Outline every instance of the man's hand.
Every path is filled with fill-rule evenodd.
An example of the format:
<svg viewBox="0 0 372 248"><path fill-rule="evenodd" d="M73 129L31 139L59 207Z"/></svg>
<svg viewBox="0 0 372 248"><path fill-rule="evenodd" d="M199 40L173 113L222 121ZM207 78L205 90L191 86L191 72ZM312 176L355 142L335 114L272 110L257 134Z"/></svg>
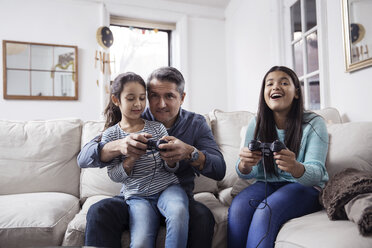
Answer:
<svg viewBox="0 0 372 248"><path fill-rule="evenodd" d="M166 150L160 152L162 159L166 161L167 163L171 165L182 160L186 159L190 159L190 155L193 151L194 150L193 146L191 146L172 136L164 136L162 139L167 141L169 143L159 145L159 148ZM199 169L201 171L205 163L205 157L203 153L199 151L199 159L191 164L193 166Z"/></svg>
<svg viewBox="0 0 372 248"><path fill-rule="evenodd" d="M166 161L168 164L180 161L189 157L189 155L193 150L192 146L191 146L172 136L164 136L162 139L167 141L168 143L158 145L160 149L165 150L160 152L162 159Z"/></svg>
<svg viewBox="0 0 372 248"><path fill-rule="evenodd" d="M152 137L152 135L147 133L137 133L135 134L131 134L122 139L115 140L104 145L101 151L100 158L102 162L106 162L110 161L114 158L121 155L125 155L137 159L142 155L146 153L147 143L148 139Z"/></svg>

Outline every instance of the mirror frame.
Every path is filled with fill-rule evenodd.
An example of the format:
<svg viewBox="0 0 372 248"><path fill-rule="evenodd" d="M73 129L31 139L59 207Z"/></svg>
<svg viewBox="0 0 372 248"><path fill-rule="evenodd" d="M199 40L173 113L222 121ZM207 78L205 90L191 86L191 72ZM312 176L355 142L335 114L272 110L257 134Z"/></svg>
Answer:
<svg viewBox="0 0 372 248"><path fill-rule="evenodd" d="M32 100L78 100L78 46L63 45L51 44L40 43L26 42L7 40L3 40L2 49L3 47L3 98L6 99ZM73 67L72 69L74 85L75 88L73 96L58 96L50 95L46 96L32 95L15 95L17 94L12 95L8 94L7 89L7 72L9 68L7 68L7 44L9 43L22 44L31 46L33 45L40 46L63 47L70 48L74 49L74 60L72 63ZM53 76L56 71L55 69L51 69L50 72ZM31 72L36 70L30 68L26 70ZM30 78L28 84L31 84Z"/></svg>
<svg viewBox="0 0 372 248"><path fill-rule="evenodd" d="M344 50L345 64L345 68L346 72L350 72L364 68L372 65L372 57L356 62L352 62L352 56L351 52L352 46L350 31L350 19L349 12L350 8L351 0L342 0L342 14L343 28ZM371 49L372 51L372 46Z"/></svg>

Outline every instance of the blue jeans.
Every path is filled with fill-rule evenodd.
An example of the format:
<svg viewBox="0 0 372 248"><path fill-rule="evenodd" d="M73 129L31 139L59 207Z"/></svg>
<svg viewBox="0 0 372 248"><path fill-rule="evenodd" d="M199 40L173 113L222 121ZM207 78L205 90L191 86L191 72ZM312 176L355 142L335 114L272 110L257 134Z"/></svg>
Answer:
<svg viewBox="0 0 372 248"><path fill-rule="evenodd" d="M235 248L245 247L249 248L258 246L263 248L274 247L274 243L279 230L284 223L289 220L298 217L315 212L321 209L318 199L319 191L312 187L304 186L298 183L279 182L277 183L267 183L267 206L265 206L265 183L259 181L246 188L237 195L233 200L228 213L228 247Z"/></svg>
<svg viewBox="0 0 372 248"><path fill-rule="evenodd" d="M116 197L104 199L94 204L89 208L86 219L85 246L95 246L104 247L121 248L121 240L122 234L125 230L129 230L129 220L128 207L123 196L117 196ZM197 201L195 201L193 197L189 197L189 214L190 218L189 223L189 230L187 247L192 248L211 247L214 230L215 221L213 215L208 207ZM161 216L161 225L164 225L164 217Z"/></svg>
<svg viewBox="0 0 372 248"><path fill-rule="evenodd" d="M162 192L148 197L132 197L126 201L129 209L131 244L130 246L134 248L141 247L145 248L150 247L155 247L157 233L160 223L160 215L164 216L166 220L166 235L165 248L186 247L188 234L189 213L188 208L188 198L185 192L180 185L171 185Z"/></svg>

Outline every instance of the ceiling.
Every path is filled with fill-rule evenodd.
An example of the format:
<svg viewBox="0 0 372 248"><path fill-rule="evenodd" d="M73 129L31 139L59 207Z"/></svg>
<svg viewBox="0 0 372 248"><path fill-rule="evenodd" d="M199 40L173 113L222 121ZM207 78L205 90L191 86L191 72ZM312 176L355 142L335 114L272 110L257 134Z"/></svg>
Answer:
<svg viewBox="0 0 372 248"><path fill-rule="evenodd" d="M230 0L166 0L166 1L183 3L190 4L200 5L209 7L222 8L226 8Z"/></svg>

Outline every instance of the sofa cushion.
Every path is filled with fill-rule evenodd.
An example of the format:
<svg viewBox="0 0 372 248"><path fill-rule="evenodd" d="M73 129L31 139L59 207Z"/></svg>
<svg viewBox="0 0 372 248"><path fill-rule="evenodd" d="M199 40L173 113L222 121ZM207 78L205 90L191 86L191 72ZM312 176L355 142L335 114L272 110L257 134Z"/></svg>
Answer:
<svg viewBox="0 0 372 248"><path fill-rule="evenodd" d="M223 180L217 183L220 189L232 187L238 178L237 174L235 170L235 166L238 156L240 145L241 140L240 135L240 131L243 126L248 125L249 122L254 115L253 113L247 111L225 112L218 110L214 110L209 114L211 121L212 131L226 162L226 174Z"/></svg>
<svg viewBox="0 0 372 248"><path fill-rule="evenodd" d="M330 107L319 110L314 110L314 112L322 116L325 120L327 124L333 124L342 123L342 120L340 115L337 109Z"/></svg>
<svg viewBox="0 0 372 248"><path fill-rule="evenodd" d="M231 196L234 197L244 189L255 182L255 179L245 179L238 177L238 178L234 184L233 185L231 192ZM246 125L241 128L240 135L241 138L239 150L244 146L245 142L246 133L248 126L249 125Z"/></svg>
<svg viewBox="0 0 372 248"><path fill-rule="evenodd" d="M119 195L122 184L113 182L107 174L107 168L87 168L87 169L81 169L80 198L84 200L88 197L96 195L105 195L110 196ZM83 125L82 132L81 141L82 147L96 136L100 134L103 130L104 125L104 121L86 121Z"/></svg>
<svg viewBox="0 0 372 248"><path fill-rule="evenodd" d="M72 221L68 224L62 245L65 246L83 246L84 244L85 237L86 223L86 217L88 210L90 206L99 201L110 197L111 196L97 195L87 198L82 207L82 208L78 214L76 214Z"/></svg>
<svg viewBox="0 0 372 248"><path fill-rule="evenodd" d="M331 178L337 173L342 171L347 168L351 167L356 169L363 170L372 171L372 122L347 122L349 123L335 124L331 124L327 126L330 139L329 140L329 149L326 162L326 166L330 177Z"/></svg>
<svg viewBox="0 0 372 248"><path fill-rule="evenodd" d="M16 247L39 246L57 246L61 245L68 224L78 212L80 208L79 199L71 195L63 193L46 193L38 193L16 194L2 195L0 198L0 247Z"/></svg>
<svg viewBox="0 0 372 248"><path fill-rule="evenodd" d="M350 221L343 220L333 221L329 220L325 211L320 211L315 213L303 216L303 217L293 219L285 223L278 233L275 244L275 248L306 247L329 248L329 247L346 248L353 247L364 248L368 248L372 247L372 236L364 237L360 235L356 224Z"/></svg>
<svg viewBox="0 0 372 248"><path fill-rule="evenodd" d="M62 192L79 196L79 181L80 171L77 165L77 155L80 149L81 125L81 121L76 119L66 119L62 120L32 121L0 121L0 194L10 194L40 192Z"/></svg>
<svg viewBox="0 0 372 248"><path fill-rule="evenodd" d="M211 179L200 174L198 177L196 174L194 181L194 188L193 192L194 194L198 193L203 192L217 193L218 191L217 181L213 179Z"/></svg>

